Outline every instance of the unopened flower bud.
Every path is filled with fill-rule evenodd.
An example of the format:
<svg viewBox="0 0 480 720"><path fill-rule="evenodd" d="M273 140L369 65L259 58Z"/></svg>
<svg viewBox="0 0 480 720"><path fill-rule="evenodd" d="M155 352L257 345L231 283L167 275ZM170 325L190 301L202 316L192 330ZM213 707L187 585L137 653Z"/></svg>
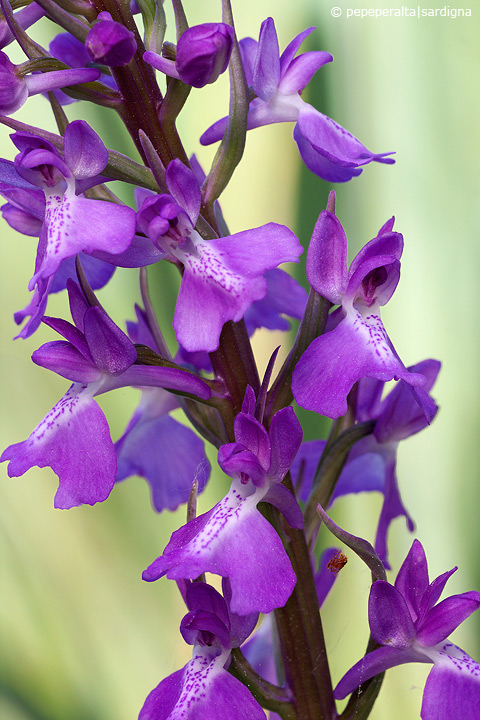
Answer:
<svg viewBox="0 0 480 720"><path fill-rule="evenodd" d="M199 88L216 81L220 74L225 71L229 63L233 42L233 28L225 23L207 23L192 27L185 31L180 38L177 47L176 68L183 83Z"/></svg>
<svg viewBox="0 0 480 720"><path fill-rule="evenodd" d="M121 24L110 19L101 19L93 27L88 34L85 43L85 47L92 61L105 65L114 67L128 64L136 52L137 46L134 34ZM99 17L105 14L101 13Z"/></svg>

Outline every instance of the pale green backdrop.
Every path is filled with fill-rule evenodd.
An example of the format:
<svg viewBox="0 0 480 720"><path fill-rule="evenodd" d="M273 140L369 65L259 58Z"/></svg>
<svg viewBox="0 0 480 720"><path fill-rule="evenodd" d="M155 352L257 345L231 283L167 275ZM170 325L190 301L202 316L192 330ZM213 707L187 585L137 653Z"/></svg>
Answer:
<svg viewBox="0 0 480 720"><path fill-rule="evenodd" d="M338 188L337 212L348 233L351 257L393 213L405 240L401 284L383 315L388 332L406 365L431 356L443 360L443 369L434 394L442 410L430 429L403 444L398 455L402 495L417 524L417 537L424 543L433 577L457 564L461 567L449 584L450 593L480 588L478 509L479 372L478 367L479 164L479 6L471 0L472 18L346 18L348 7L360 8L358 2L243 0L234 4L239 36L256 35L263 18L275 15L281 47L308 25L318 26L308 47L331 51L335 62L321 70L312 90L319 107L377 152L396 151L396 166L368 166L360 178ZM137 477L120 484L103 505L56 512L52 506L56 480L49 470L33 470L20 479L8 479L2 467L2 598L0 614L1 661L0 712L4 720L132 720L152 687L186 661L190 651L177 632L183 608L175 587L164 580L148 585L140 579L141 570L162 551L172 530L184 521L184 512L156 516L150 508L146 483ZM221 202L232 232L270 221L282 222L296 230L305 245L325 197L325 184L302 171L289 125L260 129L249 134L245 159ZM66 381L31 364L30 355L42 342L54 339L50 330L41 328L32 339L14 341L13 312L28 303L27 284L33 270L35 242L2 226L1 304L2 447L24 439L65 390ZM351 555L325 607L325 626L335 682L362 654L366 641L366 609L370 573ZM418 719L427 665L410 665L390 671L371 719ZM225 111L226 79L192 95L180 123L188 151L196 151L205 165L213 153L198 146L198 134ZM336 517L348 530L372 539L381 499L361 496L338 504ZM132 303L139 298L135 272L118 271L111 285L99 296L119 325L132 316ZM120 435L138 398L136 391L124 389L100 400L109 417L114 440ZM110 146L128 152L132 144L119 136L119 126L108 114L88 116ZM466 651L480 659L479 621L474 615L452 636ZM43 98L32 98L15 117L53 129L50 111ZM413 539L399 520L389 533L393 567L398 568ZM218 20L220 2L186 0L190 23ZM225 492L226 480L218 477L201 500L200 511L207 509ZM262 364L280 338L267 332L255 342ZM158 304L171 309L171 276L154 292ZM64 295L49 300L49 315L66 314ZM6 130L1 131L2 155L12 158L14 153ZM364 8L395 8L393 0L369 0ZM71 120L85 115L83 106L67 108ZM44 39L52 36L51 24L43 23ZM344 11L339 19L330 14L334 4ZM436 0L426 0L436 9L444 6Z"/></svg>

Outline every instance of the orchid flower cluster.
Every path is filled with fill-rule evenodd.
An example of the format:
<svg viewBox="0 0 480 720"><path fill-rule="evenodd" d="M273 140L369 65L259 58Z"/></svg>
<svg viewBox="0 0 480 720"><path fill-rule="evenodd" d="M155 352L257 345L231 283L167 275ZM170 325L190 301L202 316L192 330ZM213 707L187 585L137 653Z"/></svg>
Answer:
<svg viewBox="0 0 480 720"><path fill-rule="evenodd" d="M476 720L480 711L480 665L447 638L480 604L480 592L472 591L439 600L452 569L430 582L423 545L416 538L392 585L389 580L388 528L401 515L412 533L415 525L403 502L396 473L397 444L427 427L439 410L431 394L441 365L431 358L406 368L391 341L381 319L381 307L390 300L400 279L403 238L389 218L347 267L347 238L337 214L333 190L305 248L290 228L275 222L230 233L218 201L242 157L248 130L275 123L293 123L293 138L308 169L328 183L348 182L372 162L393 164L392 153L373 153L341 126L305 101L301 94L315 73L334 59L328 51L300 51L314 27L301 32L280 52L274 20L266 18L257 37L237 38L230 0L220 0L218 21L190 27L181 0L171 0L176 27L168 28L163 0L39 0L31 2L0 1L0 122L13 130L14 160L0 159L1 213L12 229L39 239L26 306L14 315L20 338L32 337L42 322L57 335L33 353L32 362L69 380L65 393L26 439L3 450L10 478L20 476L34 466L52 468L59 481L53 505L63 509L106 501L118 482L139 474L150 484L153 509L158 513L185 505L186 519L164 548L152 548L152 562L142 572L145 582L175 580L186 611L179 632L192 649L192 659L151 691L139 712L140 720L250 719L331 720L369 717L387 669L405 662L431 662L420 714L424 720ZM331 679L320 609L346 560L344 549L372 570L368 617L370 636L366 653L342 678ZM183 145L175 123L193 88L200 90L228 71L230 82L229 113L208 128L199 126L200 144L220 143L211 167L204 169ZM337 526L326 512L340 495L377 491L384 497L373 545ZM98 133L84 120L68 121L68 105L87 101L118 114L137 148L137 160L106 148ZM174 264L181 280L173 320L177 346L172 353L150 299L147 267ZM142 306L136 305L124 329L117 325L97 297L119 266L139 275ZM299 320L297 335L279 370L274 351L263 378L259 376L249 337L259 328L289 330L289 318ZM114 442L96 396L125 386L141 390L141 400L122 436ZM55 133L17 121L13 114L38 92L48 97L58 129ZM204 442L215 448L225 490L212 509L198 516L195 505L211 474ZM332 420L329 436L306 442L292 403ZM47 50L31 37L37 21L44 16L60 28ZM47 315L50 294L68 296L71 320ZM112 179L134 186L135 207L126 206L107 185ZM297 262L305 249L308 292L281 265ZM6 53L13 41L25 52L26 61L15 66ZM332 534L343 544L320 553L316 541ZM180 407L190 424L180 423L169 414ZM350 697L342 711L335 702Z"/></svg>

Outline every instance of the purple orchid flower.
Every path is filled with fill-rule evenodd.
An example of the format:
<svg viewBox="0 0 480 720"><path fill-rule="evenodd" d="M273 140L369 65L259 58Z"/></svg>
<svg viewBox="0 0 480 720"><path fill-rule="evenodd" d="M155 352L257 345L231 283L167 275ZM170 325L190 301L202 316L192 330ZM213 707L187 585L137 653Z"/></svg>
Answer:
<svg viewBox="0 0 480 720"><path fill-rule="evenodd" d="M224 445L219 449L218 461L223 471L234 479L229 492L213 509L191 521L174 533L162 556L156 559L143 573L143 579L153 581L165 575L171 579L194 579L204 572L211 572L229 578L232 592L231 610L243 616L256 611L265 613L284 605L293 590L296 578L279 536L257 509L259 501L269 502L282 511L291 525L301 528L303 521L300 509L292 495L281 482L289 468L301 443L302 430L292 408L284 408L275 414L268 432L254 416L255 397L250 387L246 394L242 411L235 418L235 442Z"/></svg>
<svg viewBox="0 0 480 720"><path fill-rule="evenodd" d="M456 571L456 567L440 576L429 584L428 569L424 549L419 541L415 540L398 574L394 586L385 581L376 581L371 588L369 603L369 623L373 639L382 646L369 653L346 673L333 692L336 699L342 699L357 688L360 684L392 667L409 662L433 662L433 668L428 676L424 692L421 713L422 720L477 720L480 703L480 665L459 648L447 640L449 634L454 630L472 613L480 607L480 593L475 591L454 595L438 603L440 596L449 577Z"/></svg>
<svg viewBox="0 0 480 720"><path fill-rule="evenodd" d="M210 388L199 378L181 369L136 365L137 353L132 342L112 321L100 306L90 304L78 286L70 280L67 285L71 312L75 325L61 319L44 318L44 322L66 339L47 343L33 353L32 358L36 364L51 370L73 382L67 392L35 429L26 441L9 446L3 453L0 461L10 460L8 471L9 477L18 477L34 466L51 467L60 480L54 503L56 508L69 508L83 503L92 504L105 500L113 488L117 470L116 455L105 416L93 398L107 391L126 386L155 386L185 392L204 399L210 397Z"/></svg>
<svg viewBox="0 0 480 720"><path fill-rule="evenodd" d="M396 457L399 442L421 431L432 421L436 414L438 407L429 395L440 369L440 362L433 360L427 360L407 369L411 372L421 374L427 379L424 388L413 388L402 381L382 400L383 382L370 378L359 380L355 419L359 422L376 421L373 433L355 443L349 454L330 501L330 506L338 498L347 494L374 491L382 492L384 498L375 539L375 549L386 568L391 569L388 560L387 535L391 522L399 516L405 517L408 528L413 533L414 524L401 499L396 474ZM297 488L298 496L303 502L308 500L316 470L326 443L322 439L303 443L292 465L292 478Z"/></svg>
<svg viewBox="0 0 480 720"><path fill-rule="evenodd" d="M51 290L54 276L63 261L83 252L90 254L97 250L113 255L124 252L129 246L135 234L135 212L129 207L86 198L76 194L104 180L99 174L106 166L109 154L100 138L84 120L71 122L65 131L63 159L51 143L32 134L22 132L14 133L11 137L20 152L16 157L13 166L7 161L1 161L0 176L2 190L14 188L25 189L35 192L37 187L42 188L45 196L45 212L44 221L41 229L34 274L28 288L35 291L31 303L20 316L32 315L28 326L21 335L26 338L37 328L45 310L48 294Z"/></svg>
<svg viewBox="0 0 480 720"><path fill-rule="evenodd" d="M133 475L139 475L145 478L150 486L153 506L158 513L165 509L174 510L180 505L187 502L192 488L193 480L197 480L199 494L204 489L210 473L210 464L206 457L202 440L190 429L169 416L170 412L180 406L176 397L162 388L144 387L141 391L141 400L123 435L115 444L117 456L117 482ZM146 345L159 352L149 328L145 312L136 305L137 323L127 323L129 337L135 343Z"/></svg>
<svg viewBox="0 0 480 720"><path fill-rule="evenodd" d="M376 154L371 152L354 137L331 119L318 111L301 98L301 93L318 69L334 59L329 52L311 51L294 57L304 39L316 28L309 28L295 37L280 56L277 36L273 19L269 18L262 23L258 44L251 37L241 41L240 45L247 81L257 96L251 101L248 114L247 130L278 122L295 122L294 135L302 158L309 169L323 179L332 182L344 182L361 173L363 166L373 161L391 164L394 160L385 156L393 153ZM204 146L217 141L223 137L227 124L227 118L223 118L208 129L199 140Z"/></svg>
<svg viewBox="0 0 480 720"><path fill-rule="evenodd" d="M142 56L145 61L168 76L179 79L186 84L198 88L215 82L222 73L227 69L234 41L234 31L230 25L223 23L206 23L186 29L182 34L178 41L175 61L169 60L154 52L148 51Z"/></svg>
<svg viewBox="0 0 480 720"><path fill-rule="evenodd" d="M240 634L238 619L233 618L228 605L219 593L210 586L202 582L190 583L186 592L186 600L189 611L182 620L180 628L184 640L193 646L192 658L185 667L166 678L149 694L139 716L139 720L172 720L177 717L186 720L196 720L200 718L223 720L227 717L233 720L266 720L265 713L244 684L232 676L227 670L232 647L236 647L251 633L257 616L247 622L243 621Z"/></svg>
<svg viewBox="0 0 480 720"><path fill-rule="evenodd" d="M73 68L42 73L36 72L30 75L22 75L22 66L16 66L9 59L5 53L0 52L0 115L11 115L24 105L29 96L73 85L95 81L100 77L100 70L93 68Z"/></svg>
<svg viewBox="0 0 480 720"><path fill-rule="evenodd" d="M169 254L183 265L184 270L173 322L178 342L189 352L217 350L222 326L229 320L240 321L253 301L262 299L268 291L264 273L284 262L296 262L303 251L295 235L287 227L273 223L225 237L206 241L194 229L199 214L201 199L200 188L192 171L175 158L167 167L166 182L171 195L164 194L146 198L138 212L137 226L165 256ZM197 313L200 306L203 313Z"/></svg>
<svg viewBox="0 0 480 720"><path fill-rule="evenodd" d="M343 228L335 215L323 210L316 223L307 256L307 277L313 289L332 303L342 306L330 319L334 328L314 340L301 357L293 373L292 390L295 399L300 406L331 418L343 416L347 410L347 395L355 383L363 377L371 377L384 381L401 379L416 388L424 384L426 379L420 374L408 371L399 358L385 330L380 317L380 307L386 304L392 296L400 277L400 260L403 248L403 236L392 231L393 219L383 226L376 237L358 253L347 272L347 240Z"/></svg>

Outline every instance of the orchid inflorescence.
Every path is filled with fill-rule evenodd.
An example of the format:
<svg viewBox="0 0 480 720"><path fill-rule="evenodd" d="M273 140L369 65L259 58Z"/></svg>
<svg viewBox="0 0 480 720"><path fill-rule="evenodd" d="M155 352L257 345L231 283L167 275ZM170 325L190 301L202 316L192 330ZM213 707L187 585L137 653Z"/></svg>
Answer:
<svg viewBox="0 0 480 720"><path fill-rule="evenodd" d="M32 361L70 381L71 386L26 439L3 450L9 476L18 477L34 466L51 467L60 480L53 505L63 509L105 501L119 481L139 474L149 482L155 512L187 504L186 520L143 573L143 580L175 579L187 610L179 631L193 648L191 661L152 690L139 713L140 720L259 719L269 716L293 720L331 720L369 717L386 669L408 662L433 663L424 692L421 716L424 720L474 720L480 716L480 666L447 638L480 604L480 592L470 591L439 601L452 569L430 582L424 548L416 538L393 584L387 582L389 525L403 515L411 532L415 525L401 498L395 465L398 443L428 426L439 410L431 394L441 363L430 358L406 368L393 346L381 319L381 307L390 301L400 278L403 238L389 218L347 268L347 238L337 214L334 191L319 215L307 251L308 293L281 265L297 262L304 249L291 229L275 222L230 234L218 201L242 157L248 130L278 122L294 122L293 137L308 169L328 183L350 181L371 162L393 164L392 153L373 153L341 126L305 101L301 94L317 71L334 59L327 51L300 51L314 27L299 33L281 53L273 18L263 21L258 38L237 39L230 0L222 0L222 21L189 27L181 0L172 0L176 31L167 28L164 0L39 0L20 4L2 0L0 76L0 121L13 130L14 160L0 160L0 191L6 202L0 210L8 224L20 233L39 238L28 304L14 315L21 338L32 337L42 322L60 336L33 352ZM368 612L370 639L366 654L333 686L319 609L348 558L336 547L317 553L317 538L330 532L373 571ZM192 90L215 82L228 69L230 81L229 115L201 130L201 144L221 143L207 173L184 147L175 123ZM326 512L339 496L368 491L384 495L374 546L336 525ZM68 105L82 99L117 112L136 146L141 162L109 149L86 120L68 121ZM146 269L159 263L173 263L182 278L172 321L178 347L171 353L150 298ZM139 273L143 307L136 305L124 331L116 325L95 294L111 280L117 266ZM261 379L249 339L258 328L289 330L287 317L300 320L296 338L280 370L275 374L276 350ZM122 436L113 443L107 420L95 397L122 387L140 388L141 400ZM203 441L216 447L226 492L208 512L196 515L196 499L211 475ZM34 94L45 93L55 114L58 134L22 123L11 117ZM329 437L306 442L292 402L332 421ZM32 39L30 30L43 15L61 28L47 50ZM47 315L49 296L66 290L72 321ZM134 186L136 208L124 204L107 185L114 179ZM17 41L28 59L17 66L8 59L8 44ZM190 422L187 427L169 415L180 407ZM342 712L335 702L351 695Z"/></svg>

